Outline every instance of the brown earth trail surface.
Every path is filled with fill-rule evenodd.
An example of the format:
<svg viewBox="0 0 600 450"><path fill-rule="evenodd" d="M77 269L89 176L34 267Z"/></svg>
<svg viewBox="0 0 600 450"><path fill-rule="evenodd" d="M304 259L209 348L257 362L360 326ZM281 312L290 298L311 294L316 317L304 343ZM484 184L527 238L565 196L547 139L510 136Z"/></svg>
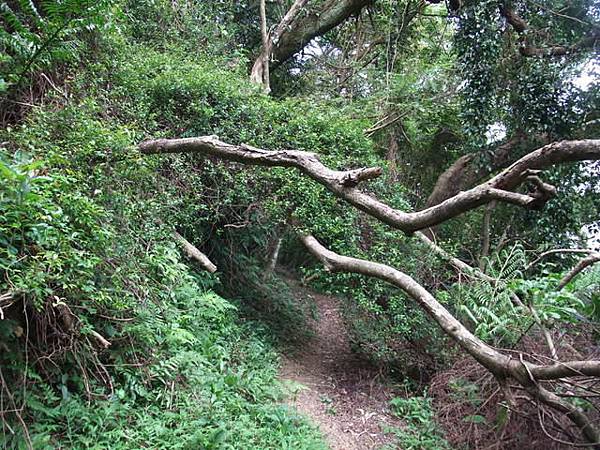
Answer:
<svg viewBox="0 0 600 450"><path fill-rule="evenodd" d="M394 397L393 390L387 385L380 371L354 354L351 350L347 331L342 318L340 300L311 292L310 296L314 299L318 313L318 320L309 320L314 332L314 337L303 345L295 355L284 357L280 377L290 388L291 393L288 403L309 417L319 426L332 450L366 450L377 449L393 443L393 436L384 432L385 427L400 427L403 423L389 411L389 400ZM306 298L307 292L302 290L302 296Z"/></svg>

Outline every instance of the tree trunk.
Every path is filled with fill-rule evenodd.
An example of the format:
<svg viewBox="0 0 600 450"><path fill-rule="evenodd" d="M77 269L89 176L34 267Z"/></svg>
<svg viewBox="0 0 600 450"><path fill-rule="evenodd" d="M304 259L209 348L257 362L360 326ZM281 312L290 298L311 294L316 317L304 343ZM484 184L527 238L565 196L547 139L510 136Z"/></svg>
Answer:
<svg viewBox="0 0 600 450"><path fill-rule="evenodd" d="M296 0L270 36L267 45L263 44L260 55L255 60L251 73L251 79L256 82L265 78L264 61L269 61L271 68L276 68L302 49L313 39L326 33L345 21L353 15L359 14L363 7L373 4L375 0L329 0L317 9L304 8L309 0Z"/></svg>
<svg viewBox="0 0 600 450"><path fill-rule="evenodd" d="M525 135L520 133L498 146L494 153L490 166L486 166L478 164L480 161L477 155L473 153L461 156L447 169L440 175L426 203L426 207L430 207L438 204L451 197L455 196L460 192L470 188L478 182L488 176L494 171L502 168L509 164L513 157L515 148L525 143L526 139Z"/></svg>
<svg viewBox="0 0 600 450"><path fill-rule="evenodd" d="M261 36L262 46L261 53L257 59L251 73L250 80L257 84L261 84L263 87L266 94L270 93L270 76L269 72L270 54L271 42L268 35L266 13L266 0L260 0L259 11L261 26Z"/></svg>

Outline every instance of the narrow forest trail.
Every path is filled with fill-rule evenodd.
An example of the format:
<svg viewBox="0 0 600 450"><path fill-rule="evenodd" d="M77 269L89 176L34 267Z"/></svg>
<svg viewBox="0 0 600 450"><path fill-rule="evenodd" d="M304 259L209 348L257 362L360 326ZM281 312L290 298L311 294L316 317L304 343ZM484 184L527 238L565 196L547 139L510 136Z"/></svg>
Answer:
<svg viewBox="0 0 600 450"><path fill-rule="evenodd" d="M287 402L312 419L315 424L319 426L332 450L363 450L378 449L393 442L393 436L384 432L386 426L400 427L402 422L389 412L389 400L394 397L394 393L379 371L367 362L356 356L351 350L347 331L342 318L340 299L302 290L301 296L309 295L314 299L318 313L317 320L309 319L310 326L313 327L314 337L303 345L294 355L284 356L280 377L285 382L291 383L293 392Z"/></svg>

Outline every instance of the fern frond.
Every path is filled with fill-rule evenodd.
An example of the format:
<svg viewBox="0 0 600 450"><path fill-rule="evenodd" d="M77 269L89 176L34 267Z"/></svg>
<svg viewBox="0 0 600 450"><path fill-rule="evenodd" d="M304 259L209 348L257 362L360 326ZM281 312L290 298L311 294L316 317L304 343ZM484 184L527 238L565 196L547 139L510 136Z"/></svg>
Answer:
<svg viewBox="0 0 600 450"><path fill-rule="evenodd" d="M0 3L0 16L6 23L10 27L16 32L25 35L31 34L31 33L24 23L20 20L15 12L9 7L7 3Z"/></svg>
<svg viewBox="0 0 600 450"><path fill-rule="evenodd" d="M26 14L28 18L32 20L33 24L37 27L41 28L44 24L44 20L40 14L37 8L32 0L19 0L19 6L22 11Z"/></svg>

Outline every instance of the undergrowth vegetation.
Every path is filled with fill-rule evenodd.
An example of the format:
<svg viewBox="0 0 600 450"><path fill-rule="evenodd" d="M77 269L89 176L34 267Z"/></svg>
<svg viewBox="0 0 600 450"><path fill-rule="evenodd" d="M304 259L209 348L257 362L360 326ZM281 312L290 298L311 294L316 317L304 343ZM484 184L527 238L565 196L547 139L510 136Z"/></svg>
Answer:
<svg viewBox="0 0 600 450"><path fill-rule="evenodd" d="M400 448L407 450L445 450L450 448L447 443L443 438L442 434L436 422L431 398L426 395L422 396L415 395L408 398L397 397L392 399L390 403L393 413L407 422L406 428L400 429L390 429L389 431L397 437Z"/></svg>
<svg viewBox="0 0 600 450"><path fill-rule="evenodd" d="M289 170L236 170L235 166L213 165L193 155L175 156L161 162L140 156L132 146L147 136L189 136L214 133L222 138L272 148L296 148L319 152L329 165L341 167L379 163L363 133L364 121L348 121L343 110L323 105L317 107L295 99L277 101L266 97L244 79L242 66L234 60L218 61L186 56L185 49L169 44L167 50L153 50L145 42L128 43L117 33L96 43L114 52L109 58L98 58L68 84L70 101L51 93L49 105L33 111L23 125L9 127L2 133L2 269L3 315L3 394L7 400L3 438L8 447L29 441L35 448L90 447L138 448L144 441L156 448L315 448L323 445L311 427L293 413L273 403L281 393L275 382L276 359L260 330L266 322L283 341L306 336L303 315L280 280L263 272L266 261L263 250L292 219L311 223L314 230L328 234L339 249L360 250L360 243L344 239L360 218L351 209L336 202L322 187ZM221 270L218 276L202 274L194 264L184 265L171 235L174 228L206 251ZM375 285L386 296L381 283L364 283L340 277L331 291L377 308L366 293ZM238 310L260 322L238 323ZM212 293L213 289L233 300L227 300ZM386 233L380 226L373 233Z"/></svg>
<svg viewBox="0 0 600 450"><path fill-rule="evenodd" d="M312 429L293 413L274 403L282 395L275 382L276 358L257 323L238 323L235 306L212 292L219 278L203 274L184 264L167 226L160 218L169 215L150 193L154 185L154 166L126 152L134 134L125 127L111 128L96 116L92 103L39 113L24 127L9 131L11 149L3 149L0 236L2 244L3 291L11 292L10 298L3 298L2 345L3 396L6 400L3 442L8 447L29 441L34 448L138 448L149 443L155 448L317 448L320 441ZM34 425L23 426L22 419Z"/></svg>
<svg viewBox="0 0 600 450"><path fill-rule="evenodd" d="M132 146L149 133L177 134L186 129L233 135L242 120L246 122L248 136L260 129L266 112L286 123L287 108L263 97L234 74L207 62L177 63L178 50L162 53L141 45L127 45L117 36L102 43L119 55L118 66L108 58L82 72L63 88L70 90L71 100L55 97L48 106L33 111L24 123L3 130L0 164L0 231L1 307L2 443L4 447L69 448L240 448L326 448L312 426L279 403L283 392L276 381L277 359L263 324L241 319L238 309L271 301L275 288L265 291L258 279L254 291L231 287L232 244L254 248L269 238L269 229L257 221L250 241L232 239L226 228L216 234L216 242L207 243L225 274L209 275L183 260L172 236L174 228L201 244L209 228L243 219L247 201L265 185L236 189L248 176L238 172L216 191L215 179L228 178L220 167L201 174L194 158L175 158L163 165L141 157ZM351 140L343 131L320 137L311 127L324 126L325 116L300 123L287 135L292 142L300 131L310 147L313 140ZM244 261L248 279L258 272L261 259ZM182 173L177 185L161 182L173 172ZM233 293L227 301L213 290ZM288 298L279 290L279 301ZM262 136L273 135L265 128Z"/></svg>

